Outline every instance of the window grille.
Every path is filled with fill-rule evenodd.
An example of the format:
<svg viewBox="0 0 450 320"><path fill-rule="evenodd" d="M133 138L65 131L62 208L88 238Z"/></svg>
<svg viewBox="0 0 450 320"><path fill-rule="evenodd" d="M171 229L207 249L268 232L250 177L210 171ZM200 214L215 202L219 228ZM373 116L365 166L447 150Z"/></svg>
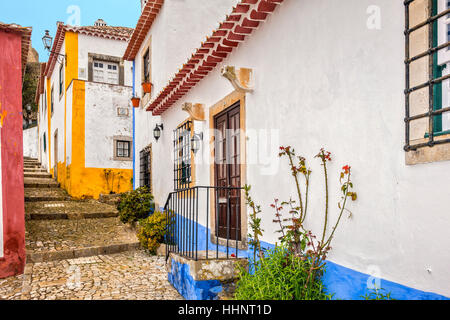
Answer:
<svg viewBox="0 0 450 320"><path fill-rule="evenodd" d="M144 82L149 82L150 80L150 49L147 49L147 50L143 58L144 72Z"/></svg>
<svg viewBox="0 0 450 320"><path fill-rule="evenodd" d="M59 95L61 96L63 94L64 78L63 65L61 64L59 71Z"/></svg>
<svg viewBox="0 0 450 320"><path fill-rule="evenodd" d="M175 130L174 131L174 189L179 190L189 188L190 184L192 181L192 170L191 145L191 138L192 122L188 121L182 125Z"/></svg>
<svg viewBox="0 0 450 320"><path fill-rule="evenodd" d="M151 184L152 175L151 174L151 167L152 163L151 154L151 146L150 146L140 152L140 186L143 187L148 187L150 191L152 191Z"/></svg>
<svg viewBox="0 0 450 320"><path fill-rule="evenodd" d="M406 78L405 101L406 112L405 121L405 152L414 151L420 148L431 147L442 144L450 143L450 138L436 138L443 135L442 128L442 115L450 110L449 106L443 106L442 91L442 83L446 80L450 78L450 74L443 75L444 66L439 66L438 54L442 50L450 47L450 43L447 35L445 38L445 43L439 43L438 31L439 27L438 23L439 19L450 15L450 10L447 3L446 9L438 14L438 0L426 0L430 9L429 17L425 20L411 27L410 22L411 4L419 0L405 0L405 54ZM411 86L411 64L416 61L424 58L428 58L428 80L412 87ZM423 28L428 28L428 50L422 52L411 57L411 42L412 34ZM427 112L423 112L419 114L411 115L411 94L425 88L428 88ZM411 122L422 119L428 119L428 131L423 138L426 140L415 143L411 141Z"/></svg>

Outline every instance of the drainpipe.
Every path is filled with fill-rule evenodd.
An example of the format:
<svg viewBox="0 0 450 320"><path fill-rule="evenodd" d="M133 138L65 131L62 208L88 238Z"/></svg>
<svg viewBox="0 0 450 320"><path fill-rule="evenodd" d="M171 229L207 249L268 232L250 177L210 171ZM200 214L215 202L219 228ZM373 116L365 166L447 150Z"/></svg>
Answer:
<svg viewBox="0 0 450 320"><path fill-rule="evenodd" d="M133 190L136 190L136 159L135 154L136 156L136 152L135 145L136 147L135 127L135 109L133 106L132 110L133 108ZM133 90L133 96L135 96L135 60L133 60L133 87L132 92Z"/></svg>

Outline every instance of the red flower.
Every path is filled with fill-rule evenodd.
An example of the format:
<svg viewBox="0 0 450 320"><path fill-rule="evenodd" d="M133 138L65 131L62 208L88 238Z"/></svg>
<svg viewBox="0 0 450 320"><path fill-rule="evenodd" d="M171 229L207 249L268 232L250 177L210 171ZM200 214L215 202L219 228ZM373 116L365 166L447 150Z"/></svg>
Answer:
<svg viewBox="0 0 450 320"><path fill-rule="evenodd" d="M345 166L341 169L345 171L344 172L345 174L349 174L349 173L351 169L351 167L347 165Z"/></svg>
<svg viewBox="0 0 450 320"><path fill-rule="evenodd" d="M231 254L232 259L233 258L236 258L236 255L235 254Z"/></svg>

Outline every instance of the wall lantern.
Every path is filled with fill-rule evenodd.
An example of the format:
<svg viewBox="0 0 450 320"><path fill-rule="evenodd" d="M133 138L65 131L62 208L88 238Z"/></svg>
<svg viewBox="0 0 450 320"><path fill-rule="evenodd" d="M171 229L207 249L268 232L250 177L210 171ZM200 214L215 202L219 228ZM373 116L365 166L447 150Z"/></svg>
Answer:
<svg viewBox="0 0 450 320"><path fill-rule="evenodd" d="M67 55L60 54L53 51L51 51L53 40L49 33L49 30L45 30L45 34L42 38L43 43L45 50L49 51L50 54L53 54L57 55L58 62L62 64L65 60L67 63Z"/></svg>
<svg viewBox="0 0 450 320"><path fill-rule="evenodd" d="M50 50L52 46L53 38L50 36L49 31L50 30L45 30L45 34L43 38L42 39L44 46L44 47L47 51L51 51Z"/></svg>
<svg viewBox="0 0 450 320"><path fill-rule="evenodd" d="M154 133L154 137L157 142L160 138L161 136L161 132L165 129L164 128L163 124L159 125L156 125L156 126L153 132Z"/></svg>
<svg viewBox="0 0 450 320"><path fill-rule="evenodd" d="M199 151L201 146L201 142L203 141L203 133L199 133L201 134L194 134L194 135L191 140L191 149L194 154L195 154Z"/></svg>

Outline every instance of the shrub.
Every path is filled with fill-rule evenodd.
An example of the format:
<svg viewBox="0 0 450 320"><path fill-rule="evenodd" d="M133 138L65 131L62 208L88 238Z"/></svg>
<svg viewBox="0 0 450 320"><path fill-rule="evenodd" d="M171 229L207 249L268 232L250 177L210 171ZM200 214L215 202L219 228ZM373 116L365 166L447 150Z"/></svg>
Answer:
<svg viewBox="0 0 450 320"><path fill-rule="evenodd" d="M125 193L121 195L120 200L117 206L119 213L120 220L124 223L130 223L135 222L148 217L151 213L155 211L155 204L153 200L154 199L147 187L141 187L141 188Z"/></svg>
<svg viewBox="0 0 450 320"><path fill-rule="evenodd" d="M309 278L311 265L310 261L301 258L293 254L285 247L278 247L272 250L268 250L266 257L253 263L254 273L252 274L241 268L235 294L235 300L329 300L333 297L327 295L318 274L316 274L317 279L311 282Z"/></svg>
<svg viewBox="0 0 450 320"><path fill-rule="evenodd" d="M161 243L165 242L167 219L166 214L158 211L153 214L147 218L139 221L138 238L143 248L148 250L150 254L155 254Z"/></svg>

